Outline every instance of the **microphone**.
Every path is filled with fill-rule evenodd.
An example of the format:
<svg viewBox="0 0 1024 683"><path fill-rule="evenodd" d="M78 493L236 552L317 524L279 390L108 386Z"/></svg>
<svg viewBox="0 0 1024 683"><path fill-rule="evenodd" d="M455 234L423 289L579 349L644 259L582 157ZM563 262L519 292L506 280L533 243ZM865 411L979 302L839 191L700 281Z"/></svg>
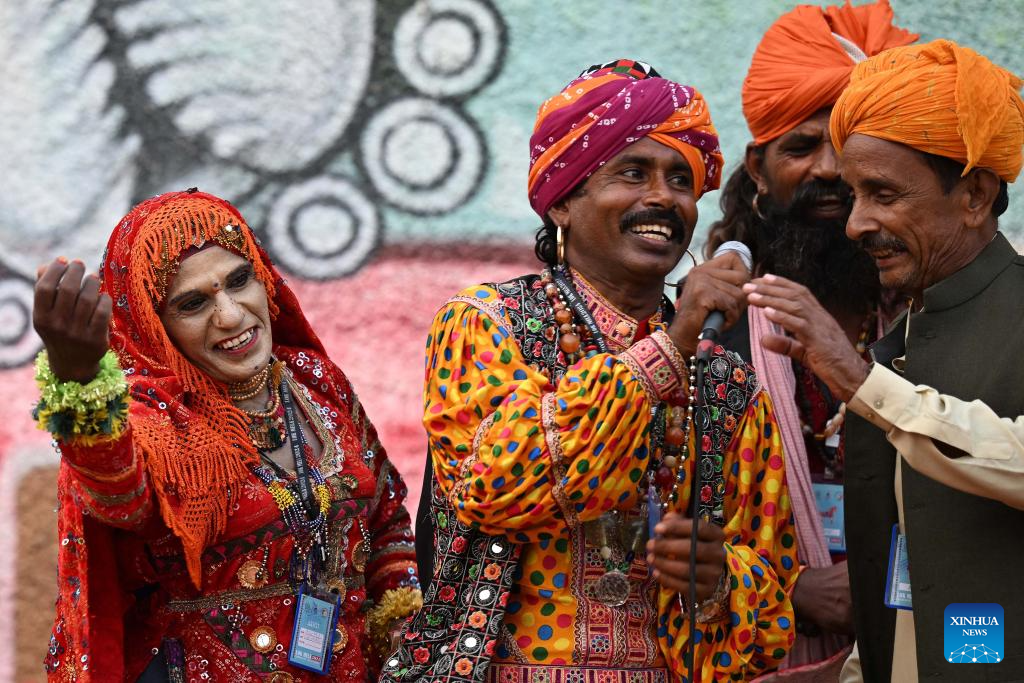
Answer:
<svg viewBox="0 0 1024 683"><path fill-rule="evenodd" d="M699 361L708 361L713 350L725 320L724 312L719 311L711 311L704 321L695 355ZM738 253L748 272L752 270L752 255L749 248L744 243L733 240L722 243L713 253L712 259L730 252Z"/></svg>

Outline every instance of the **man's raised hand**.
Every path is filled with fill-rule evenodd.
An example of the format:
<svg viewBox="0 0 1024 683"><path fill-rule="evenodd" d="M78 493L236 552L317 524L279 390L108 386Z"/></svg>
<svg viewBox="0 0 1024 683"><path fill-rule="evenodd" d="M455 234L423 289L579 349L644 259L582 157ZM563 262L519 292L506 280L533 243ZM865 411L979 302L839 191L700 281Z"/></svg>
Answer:
<svg viewBox="0 0 1024 683"><path fill-rule="evenodd" d="M782 327L789 335L767 335L762 338L762 346L767 350L793 358L809 369L824 382L841 401L849 401L868 375L868 365L857 353L839 324L820 304L807 288L782 277L769 274L743 285L750 305L764 308L768 319Z"/></svg>

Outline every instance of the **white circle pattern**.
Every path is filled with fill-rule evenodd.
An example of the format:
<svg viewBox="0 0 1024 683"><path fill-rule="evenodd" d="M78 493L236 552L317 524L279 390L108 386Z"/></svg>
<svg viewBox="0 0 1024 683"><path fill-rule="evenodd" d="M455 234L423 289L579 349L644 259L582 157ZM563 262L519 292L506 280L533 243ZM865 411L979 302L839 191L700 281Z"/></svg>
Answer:
<svg viewBox="0 0 1024 683"><path fill-rule="evenodd" d="M395 63L408 81L422 93L433 96L453 96L465 94L482 85L495 67L500 55L502 38L499 20L487 4L474 0L432 0L428 2L417 2L402 16L397 25L393 42Z"/></svg>
<svg viewBox="0 0 1024 683"><path fill-rule="evenodd" d="M425 98L407 98L395 101L384 108L366 126L361 139L361 158L373 187L390 203L398 208L421 215L444 213L460 206L475 189L483 173L484 161L484 144L478 132L462 113L445 104Z"/></svg>
<svg viewBox="0 0 1024 683"><path fill-rule="evenodd" d="M269 214L267 233L270 248L281 265L292 273L311 279L330 279L348 275L359 268L380 241L380 219L375 207L359 188L345 178L321 176L286 188L274 202Z"/></svg>

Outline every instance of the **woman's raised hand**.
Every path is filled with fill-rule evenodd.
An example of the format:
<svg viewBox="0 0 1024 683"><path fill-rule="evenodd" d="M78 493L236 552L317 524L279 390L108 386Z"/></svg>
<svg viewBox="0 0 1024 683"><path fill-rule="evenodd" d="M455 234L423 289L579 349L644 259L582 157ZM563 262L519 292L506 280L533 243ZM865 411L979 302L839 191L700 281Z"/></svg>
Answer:
<svg viewBox="0 0 1024 683"><path fill-rule="evenodd" d="M109 347L109 325L112 313L112 299L106 294L100 292L100 279L94 274L86 275L84 263L77 259L70 261L61 257L39 268L35 289L33 311L33 325L47 349L50 367L56 377L62 381L75 381L86 384L95 377L99 370L99 362Z"/></svg>

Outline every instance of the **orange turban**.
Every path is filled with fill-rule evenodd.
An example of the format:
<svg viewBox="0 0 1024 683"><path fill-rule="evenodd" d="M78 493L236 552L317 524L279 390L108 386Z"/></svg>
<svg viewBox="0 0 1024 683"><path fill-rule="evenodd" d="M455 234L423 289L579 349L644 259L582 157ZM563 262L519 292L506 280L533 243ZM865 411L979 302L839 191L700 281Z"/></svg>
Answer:
<svg viewBox="0 0 1024 683"><path fill-rule="evenodd" d="M855 7L847 0L844 5L823 8L803 4L783 15L769 28L755 51L742 91L743 112L756 144L764 144L789 131L820 109L834 104L848 82L851 71L857 63L886 49L913 43L919 36L892 25L893 13L887 0Z"/></svg>
<svg viewBox="0 0 1024 683"><path fill-rule="evenodd" d="M850 134L859 133L906 145L921 151L950 158L965 164L964 174L974 167L992 168L1004 181L1013 182L1021 169L1024 138L1024 104L1019 93L1022 83L1021 79L972 50L946 40L937 40L927 44L894 49L858 65L848 87L834 107L830 124L833 144L840 152Z"/></svg>

